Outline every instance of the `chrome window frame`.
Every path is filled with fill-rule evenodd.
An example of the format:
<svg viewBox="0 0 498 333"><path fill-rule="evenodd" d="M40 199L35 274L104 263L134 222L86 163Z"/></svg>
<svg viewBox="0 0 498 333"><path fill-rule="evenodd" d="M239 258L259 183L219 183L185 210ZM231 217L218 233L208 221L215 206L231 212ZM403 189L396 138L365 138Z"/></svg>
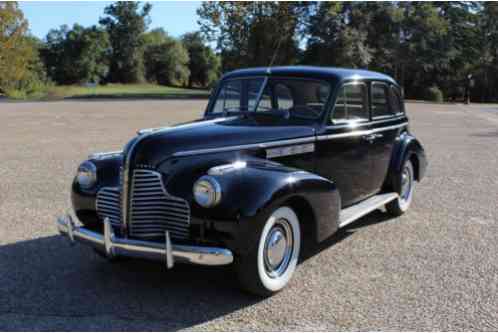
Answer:
<svg viewBox="0 0 498 333"><path fill-rule="evenodd" d="M386 82L380 81L371 81L370 86L370 106L371 120L375 121L376 120L389 119L393 118L397 116L397 114L393 112L391 103L391 99L389 95L389 92L391 88L391 85ZM386 104L390 113L391 114L387 114L378 116L374 116L373 95L373 89L375 85L384 86L384 90L386 94Z"/></svg>
<svg viewBox="0 0 498 333"><path fill-rule="evenodd" d="M399 86L392 84L390 84L389 87L389 91L392 92L393 92L393 94L397 96L398 101L400 105L400 112L394 113L395 116L405 115L406 113L403 95L402 92L402 91ZM390 95L389 97L390 103L394 103L394 100L393 102Z"/></svg>
<svg viewBox="0 0 498 333"><path fill-rule="evenodd" d="M337 93L333 102L334 102L332 108L329 113L327 117L326 124L327 128L334 127L332 128L347 127L355 127L359 124L365 124L371 121L370 106L369 85L364 81L353 81L349 82L345 82L340 85L337 89ZM338 97L339 97L338 93L345 87L350 85L361 85L365 87L365 94L366 104L365 106L367 114L367 119L353 120L346 119L345 121L338 122L333 119L337 102Z"/></svg>
<svg viewBox="0 0 498 333"><path fill-rule="evenodd" d="M236 77L228 79L221 79L218 83L216 88L213 95L212 93L205 111L204 116L217 116L219 115L224 116L224 113L213 112L213 109L218 98L221 92L223 85L227 82L239 80L246 80L261 79L265 80L268 76L260 75L256 75L258 76L246 76Z"/></svg>
<svg viewBox="0 0 498 333"><path fill-rule="evenodd" d="M259 104L260 99L265 86L268 80L268 76L263 76L257 75L259 76L253 76L237 77L224 80L220 81L216 90L216 93L209 102L205 115L212 115L216 116L219 115L226 116L226 112L212 112L216 104L215 103L221 93L223 86L227 83L232 81L249 80L253 80L262 79L263 81L262 86L259 91L256 100L255 111Z"/></svg>

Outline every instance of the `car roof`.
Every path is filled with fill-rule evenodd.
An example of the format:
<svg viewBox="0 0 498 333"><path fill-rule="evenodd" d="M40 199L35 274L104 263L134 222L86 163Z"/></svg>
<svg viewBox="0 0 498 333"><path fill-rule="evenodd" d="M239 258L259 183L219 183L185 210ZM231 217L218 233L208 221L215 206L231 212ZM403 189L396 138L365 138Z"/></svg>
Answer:
<svg viewBox="0 0 498 333"><path fill-rule="evenodd" d="M236 70L226 73L223 77L223 79L230 79L239 77L256 76L278 76L301 77L308 77L326 79L334 79L340 81L358 80L361 79L387 81L396 84L395 80L389 76L381 73L365 70L330 67L306 66L279 66L277 67L258 67Z"/></svg>

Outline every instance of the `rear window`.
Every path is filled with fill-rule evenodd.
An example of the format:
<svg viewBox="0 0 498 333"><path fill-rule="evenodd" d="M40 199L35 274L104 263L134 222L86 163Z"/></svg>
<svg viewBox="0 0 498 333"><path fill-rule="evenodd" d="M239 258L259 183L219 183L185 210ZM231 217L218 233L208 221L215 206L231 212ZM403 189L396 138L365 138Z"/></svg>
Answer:
<svg viewBox="0 0 498 333"><path fill-rule="evenodd" d="M389 88L387 84L383 83L373 83L372 86L372 118L380 118L394 115L393 114L389 102Z"/></svg>
<svg viewBox="0 0 498 333"><path fill-rule="evenodd" d="M393 112L393 113L398 114L404 113L404 108L403 101L402 99L400 90L396 87L391 85L390 90L390 95L391 105Z"/></svg>

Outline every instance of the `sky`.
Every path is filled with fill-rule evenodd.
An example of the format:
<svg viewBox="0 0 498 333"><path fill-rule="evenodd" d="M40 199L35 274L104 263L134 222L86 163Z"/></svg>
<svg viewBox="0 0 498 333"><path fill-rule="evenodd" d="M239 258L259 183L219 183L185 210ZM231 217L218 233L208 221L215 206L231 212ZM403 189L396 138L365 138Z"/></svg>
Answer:
<svg viewBox="0 0 498 333"><path fill-rule="evenodd" d="M32 34L39 38L44 38L50 29L57 28L64 24L71 27L75 22L87 27L98 23L99 17L104 16L104 7L113 2L95 1L87 2L77 1L75 2L63 1L39 2L31 1L20 1L19 5L29 23L30 30ZM161 27L165 29L170 35L177 37L186 32L198 30L196 9L200 6L201 2L191 1L181 1L161 2L149 1L153 7L151 11L151 22L150 29Z"/></svg>

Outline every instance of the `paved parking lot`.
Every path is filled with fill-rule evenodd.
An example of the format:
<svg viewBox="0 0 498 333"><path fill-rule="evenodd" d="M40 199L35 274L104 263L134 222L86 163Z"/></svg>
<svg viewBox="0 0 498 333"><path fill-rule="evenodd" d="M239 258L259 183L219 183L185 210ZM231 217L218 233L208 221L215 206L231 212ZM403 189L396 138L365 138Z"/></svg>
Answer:
<svg viewBox="0 0 498 333"><path fill-rule="evenodd" d="M412 130L425 145L430 163L427 176L417 188L411 212L393 220L380 210L356 222L317 248L307 253L288 288L274 297L262 300L239 292L230 269L178 266L167 272L160 264L131 261L111 265L84 247L71 247L55 234L54 217L69 208L69 186L77 166L90 152L120 149L137 129L183 122L201 115L206 101L76 101L45 103L0 103L0 330L368 330L498 330L498 108L476 106L408 104Z"/></svg>

